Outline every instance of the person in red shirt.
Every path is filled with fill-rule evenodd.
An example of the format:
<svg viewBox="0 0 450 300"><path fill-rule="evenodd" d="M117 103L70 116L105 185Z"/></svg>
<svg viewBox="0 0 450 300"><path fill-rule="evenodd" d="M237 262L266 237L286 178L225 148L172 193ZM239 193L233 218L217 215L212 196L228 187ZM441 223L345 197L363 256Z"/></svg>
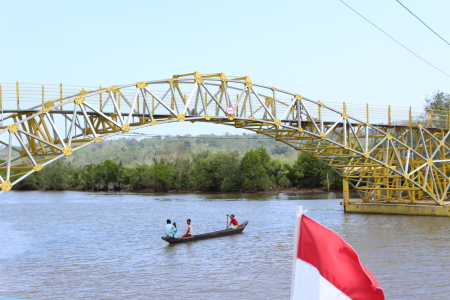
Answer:
<svg viewBox="0 0 450 300"><path fill-rule="evenodd" d="M233 229L238 227L239 225L239 223L235 218L234 214L228 215L227 213L227 217L231 217L229 218L231 219L229 225L228 223L227 230L231 225L231 229L232 227Z"/></svg>

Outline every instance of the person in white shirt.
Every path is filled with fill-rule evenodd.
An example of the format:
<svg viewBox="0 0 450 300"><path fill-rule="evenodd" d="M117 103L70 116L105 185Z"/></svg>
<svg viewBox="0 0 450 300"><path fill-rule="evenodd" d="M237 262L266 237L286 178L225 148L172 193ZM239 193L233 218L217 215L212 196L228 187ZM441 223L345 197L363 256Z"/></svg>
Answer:
<svg viewBox="0 0 450 300"><path fill-rule="evenodd" d="M171 220L169 219L167 219L167 224L165 226L165 231L166 237L174 237L176 230L176 228L171 224Z"/></svg>

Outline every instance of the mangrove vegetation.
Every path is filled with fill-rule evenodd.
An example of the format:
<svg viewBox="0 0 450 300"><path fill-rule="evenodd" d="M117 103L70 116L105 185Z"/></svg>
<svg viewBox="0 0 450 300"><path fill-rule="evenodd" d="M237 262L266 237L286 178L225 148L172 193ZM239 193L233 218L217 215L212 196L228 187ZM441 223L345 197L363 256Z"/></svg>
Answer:
<svg viewBox="0 0 450 300"><path fill-rule="evenodd" d="M113 159L107 159L97 163L90 163L80 166L75 165L70 158L60 159L44 167L41 171L33 173L15 185L13 189L28 190L60 190L73 189L97 191L120 190L139 191L145 190L157 192L178 191L229 192L241 191L246 192L264 191L274 189L297 188L319 188L328 187L332 189L341 188L341 181L340 176L320 162L303 153L298 153L293 161L284 160L276 158L269 154L265 146L260 146L241 154L236 150L211 149L194 152L183 142L153 156L150 163L137 163L133 165L124 165L123 160ZM271 150L276 153L285 152L279 147L275 147ZM136 146L136 140L127 140ZM134 153L141 153L135 146Z"/></svg>

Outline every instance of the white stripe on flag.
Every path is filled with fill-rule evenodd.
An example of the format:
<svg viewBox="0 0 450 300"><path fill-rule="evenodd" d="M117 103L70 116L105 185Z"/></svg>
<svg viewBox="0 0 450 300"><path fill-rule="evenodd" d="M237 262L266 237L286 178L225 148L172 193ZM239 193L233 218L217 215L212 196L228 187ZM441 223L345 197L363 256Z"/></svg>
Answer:
<svg viewBox="0 0 450 300"><path fill-rule="evenodd" d="M331 299L342 300L351 300L351 299L323 277L315 267L308 263L302 260L297 258L295 264L295 272L293 296L292 299L295 300L306 299L304 300L314 299L327 300Z"/></svg>

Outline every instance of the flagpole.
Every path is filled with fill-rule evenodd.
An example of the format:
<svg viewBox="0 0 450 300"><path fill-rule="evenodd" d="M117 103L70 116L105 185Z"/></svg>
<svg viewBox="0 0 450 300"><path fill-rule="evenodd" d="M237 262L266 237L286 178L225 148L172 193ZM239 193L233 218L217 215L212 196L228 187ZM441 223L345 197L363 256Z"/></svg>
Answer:
<svg viewBox="0 0 450 300"><path fill-rule="evenodd" d="M294 290L295 284L294 285L295 280L295 276L296 264L298 248L299 239L301 222L301 217L303 213L302 206L297 206L296 209L296 221L294 237L294 244L293 259L293 263L291 281L291 294L290 299L293 299Z"/></svg>

